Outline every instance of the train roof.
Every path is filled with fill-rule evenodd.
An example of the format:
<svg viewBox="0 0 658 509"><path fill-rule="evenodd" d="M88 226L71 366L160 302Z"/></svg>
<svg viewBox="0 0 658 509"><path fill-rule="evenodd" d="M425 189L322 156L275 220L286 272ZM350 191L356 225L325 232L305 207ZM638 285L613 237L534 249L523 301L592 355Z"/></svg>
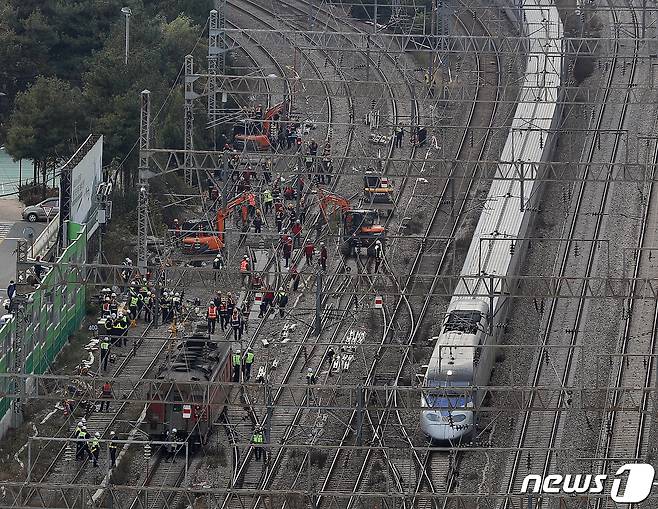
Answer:
<svg viewBox="0 0 658 509"><path fill-rule="evenodd" d="M496 173L496 177L505 177L505 181L494 178L472 240L462 271L462 276L479 275L508 275L514 252L511 246L518 238L526 237L525 226L532 211L528 209L540 189L540 183L536 179L542 163L547 161L551 155L549 136L554 132L560 119L560 86L563 74L562 42L563 28L558 11L552 0L525 0L523 4L523 25L527 41L527 51L526 67L515 113ZM488 299L488 289L482 288L475 281L471 284L460 282L454 293L462 295L466 293ZM511 176L517 180L508 180Z"/></svg>
<svg viewBox="0 0 658 509"><path fill-rule="evenodd" d="M162 369L156 378L177 381L206 381L214 379L216 373L223 365L229 351L229 343L213 341L207 333L196 332L181 339L176 346L176 351L170 364Z"/></svg>

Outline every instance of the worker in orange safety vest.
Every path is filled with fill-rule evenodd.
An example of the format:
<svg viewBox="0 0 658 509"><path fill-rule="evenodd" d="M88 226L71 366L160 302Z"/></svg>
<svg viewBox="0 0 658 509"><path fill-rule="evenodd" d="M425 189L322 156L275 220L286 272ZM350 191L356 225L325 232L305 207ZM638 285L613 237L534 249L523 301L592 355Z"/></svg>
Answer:
<svg viewBox="0 0 658 509"><path fill-rule="evenodd" d="M215 334L215 329L218 313L217 307L213 301L209 301L207 312L207 329L209 334Z"/></svg>

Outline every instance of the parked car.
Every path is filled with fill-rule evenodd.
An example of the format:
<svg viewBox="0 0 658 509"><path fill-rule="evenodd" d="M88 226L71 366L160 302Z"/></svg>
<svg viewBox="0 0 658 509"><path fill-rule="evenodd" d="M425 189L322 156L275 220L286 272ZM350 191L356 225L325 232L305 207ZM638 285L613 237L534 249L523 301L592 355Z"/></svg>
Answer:
<svg viewBox="0 0 658 509"><path fill-rule="evenodd" d="M40 220L47 221L53 218L59 211L59 198L49 198L36 205L26 207L23 211L22 214L23 219L30 222L35 222Z"/></svg>

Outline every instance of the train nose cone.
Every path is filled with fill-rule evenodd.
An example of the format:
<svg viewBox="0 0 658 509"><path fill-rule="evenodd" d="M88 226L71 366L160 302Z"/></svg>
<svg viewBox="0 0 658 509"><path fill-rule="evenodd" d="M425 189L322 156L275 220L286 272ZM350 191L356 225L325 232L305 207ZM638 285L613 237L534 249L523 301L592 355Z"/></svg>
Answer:
<svg viewBox="0 0 658 509"><path fill-rule="evenodd" d="M421 414L421 428L426 435L430 438L432 442L443 443L452 443L460 441L473 432L473 412L452 412L450 416L438 411L423 411Z"/></svg>

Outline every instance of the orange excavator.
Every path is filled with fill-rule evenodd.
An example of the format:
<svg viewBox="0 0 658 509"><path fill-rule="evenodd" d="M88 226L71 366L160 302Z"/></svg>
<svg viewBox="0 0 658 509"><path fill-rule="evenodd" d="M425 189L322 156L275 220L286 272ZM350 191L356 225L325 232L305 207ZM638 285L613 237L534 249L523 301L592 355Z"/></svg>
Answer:
<svg viewBox="0 0 658 509"><path fill-rule="evenodd" d="M385 238L385 227L379 223L378 213L374 210L364 209L353 209L347 199L336 194L327 192L319 188L318 195L320 208L325 219L328 222L330 216L340 209L342 216L343 240L344 250L345 254L350 254L357 248L362 247L366 248L378 240L384 242Z"/></svg>
<svg viewBox="0 0 658 509"><path fill-rule="evenodd" d="M248 193L245 192L237 196L228 202L225 208L220 208L217 212L216 232L201 231L187 236L183 239L183 253L190 254L218 253L224 246L225 221L233 209L242 205L248 203Z"/></svg>
<svg viewBox="0 0 658 509"><path fill-rule="evenodd" d="M278 121L283 113L287 110L287 102L282 102L267 110L263 116L263 119L247 119L244 123L236 124L233 128L233 147L238 150L250 150L263 151L271 149L270 136L273 122Z"/></svg>

